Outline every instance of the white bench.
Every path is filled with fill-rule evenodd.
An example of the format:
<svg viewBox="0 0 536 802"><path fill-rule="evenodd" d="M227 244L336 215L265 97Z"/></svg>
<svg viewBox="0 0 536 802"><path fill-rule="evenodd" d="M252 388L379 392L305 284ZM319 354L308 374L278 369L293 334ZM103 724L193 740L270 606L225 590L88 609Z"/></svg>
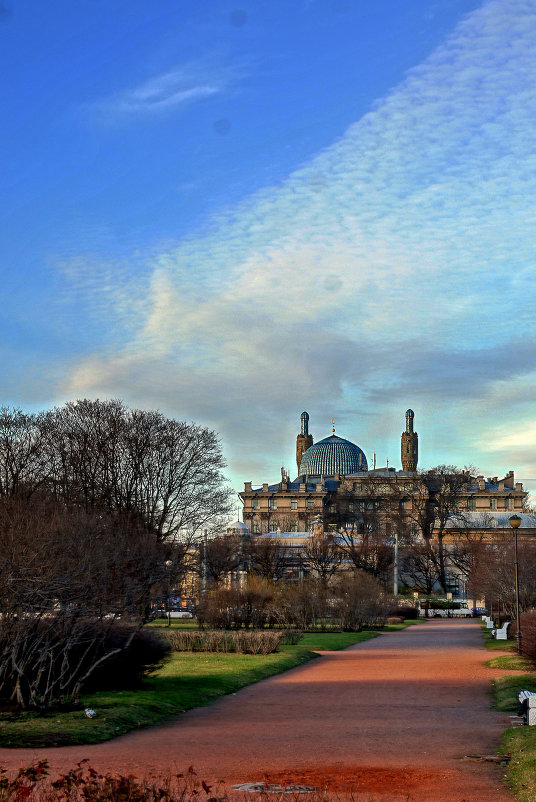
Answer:
<svg viewBox="0 0 536 802"><path fill-rule="evenodd" d="M482 616L482 621L486 624L486 628L489 629L493 628L494 624L494 623L493 619L485 615Z"/></svg>
<svg viewBox="0 0 536 802"><path fill-rule="evenodd" d="M500 629L496 628L491 630L491 636L497 640L507 640L507 632L510 621L506 621Z"/></svg>
<svg viewBox="0 0 536 802"><path fill-rule="evenodd" d="M536 725L536 692L526 691L528 690L523 690L518 693L518 697L521 707L521 711L523 718L523 723L526 725Z"/></svg>

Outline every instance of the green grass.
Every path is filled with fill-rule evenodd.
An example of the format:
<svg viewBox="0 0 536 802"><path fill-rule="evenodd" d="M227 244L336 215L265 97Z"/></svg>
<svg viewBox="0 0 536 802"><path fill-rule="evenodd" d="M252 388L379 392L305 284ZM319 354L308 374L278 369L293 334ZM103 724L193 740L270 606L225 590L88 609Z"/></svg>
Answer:
<svg viewBox="0 0 536 802"><path fill-rule="evenodd" d="M0 716L0 745L12 747L60 746L70 744L97 743L118 736L138 727L152 726L193 707L208 705L216 699L265 678L302 664L315 657L314 650L338 650L375 636L379 633L369 631L357 633L307 633L298 645L281 647L279 652L268 655L217 654L211 653L173 653L163 666L137 690L93 693L82 698L82 708L91 707L97 711L96 719L88 719L82 710L43 715L31 712Z"/></svg>
<svg viewBox="0 0 536 802"><path fill-rule="evenodd" d="M532 667L530 661L516 653L513 653L492 658L486 664L488 667L497 669L510 670L529 671Z"/></svg>
<svg viewBox="0 0 536 802"><path fill-rule="evenodd" d="M502 752L511 756L507 771L507 782L520 802L533 802L536 798L536 727L513 727L505 730L501 737ZM520 690L536 691L536 674L527 671L533 666L529 661L515 653L516 645L515 641L496 641L490 638L487 631L483 629L486 648L493 650L499 649L510 653L492 658L486 664L492 668L501 668L505 670L519 670L525 672L517 675L507 675L493 680L494 706L498 711L516 713L520 710L517 695Z"/></svg>
<svg viewBox="0 0 536 802"><path fill-rule="evenodd" d="M517 647L515 639L497 640L491 637L491 630L487 629L483 624L481 630L483 635L485 647L490 650L495 651L515 651Z"/></svg>
<svg viewBox="0 0 536 802"><path fill-rule="evenodd" d="M532 726L509 728L502 733L502 752L512 756L508 766L507 781L512 790L521 802L533 802L536 798L536 727ZM495 705L499 710L517 712L519 708L517 693L522 689L536 691L536 673L526 673L522 675L502 677L494 681Z"/></svg>
<svg viewBox="0 0 536 802"><path fill-rule="evenodd" d="M510 787L520 802L533 802L536 798L536 727L532 726L507 729L502 735L502 749L505 754L511 755L511 759L508 765L507 780Z"/></svg>
<svg viewBox="0 0 536 802"><path fill-rule="evenodd" d="M169 625L166 619L158 618L147 624L148 628L183 630L195 630L200 629L196 619L172 619Z"/></svg>
<svg viewBox="0 0 536 802"><path fill-rule="evenodd" d="M536 691L536 674L526 672L520 675L507 675L493 680L494 692L494 705L497 710L508 712L517 712L519 707L517 695L520 690Z"/></svg>
<svg viewBox="0 0 536 802"><path fill-rule="evenodd" d="M405 619L403 622L394 624L386 624L380 628L380 631L398 631L417 624L422 623L430 619L420 618L415 619Z"/></svg>

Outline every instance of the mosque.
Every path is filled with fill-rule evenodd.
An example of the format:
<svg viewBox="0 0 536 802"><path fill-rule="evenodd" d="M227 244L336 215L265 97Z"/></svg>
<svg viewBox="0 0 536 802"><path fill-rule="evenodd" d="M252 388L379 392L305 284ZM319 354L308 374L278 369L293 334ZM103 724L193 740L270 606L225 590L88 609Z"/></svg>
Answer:
<svg viewBox="0 0 536 802"><path fill-rule="evenodd" d="M251 482L245 482L244 491L239 494L243 503L243 526L254 535L266 535L277 532L292 535L311 533L320 520L333 520L340 527L341 518L335 514L343 505L347 518L355 524L381 497L391 497L391 508L394 502L409 522L417 494L422 497L423 483L418 472L418 435L414 428L414 412L409 408L405 414L405 428L401 435L401 471L388 466L377 468L374 455L371 468L364 452L358 445L335 434L334 425L331 435L315 443L309 431L309 415L304 410L300 419L300 430L296 438L297 476L293 481L282 467L280 481L275 484L265 483L254 489ZM509 471L504 478L467 475L467 480L459 494L458 507L465 512L465 521L472 519L476 525L484 514L491 525L502 526L501 519L522 511L527 494L521 483L515 482L514 471Z"/></svg>

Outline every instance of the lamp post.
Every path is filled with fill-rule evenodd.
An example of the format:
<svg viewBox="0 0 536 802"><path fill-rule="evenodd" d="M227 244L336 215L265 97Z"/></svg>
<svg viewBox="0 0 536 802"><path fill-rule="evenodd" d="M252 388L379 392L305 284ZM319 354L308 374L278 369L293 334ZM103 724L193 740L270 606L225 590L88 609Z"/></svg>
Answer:
<svg viewBox="0 0 536 802"><path fill-rule="evenodd" d="M398 572L399 550L398 534L398 530L395 530L394 550L393 581L393 593L396 601L398 595Z"/></svg>
<svg viewBox="0 0 536 802"><path fill-rule="evenodd" d="M167 626L171 627L170 593L171 588L170 581L170 571L173 564L172 560L169 559L165 561L165 565L167 570L166 597Z"/></svg>
<svg viewBox="0 0 536 802"><path fill-rule="evenodd" d="M522 646L522 637L520 619L519 586L519 574L518 551L518 529L521 523L521 517L517 515L512 515L509 519L509 523L514 532L514 555L515 577L515 593L516 615L516 625L517 629L516 633L517 649L518 654L521 654Z"/></svg>

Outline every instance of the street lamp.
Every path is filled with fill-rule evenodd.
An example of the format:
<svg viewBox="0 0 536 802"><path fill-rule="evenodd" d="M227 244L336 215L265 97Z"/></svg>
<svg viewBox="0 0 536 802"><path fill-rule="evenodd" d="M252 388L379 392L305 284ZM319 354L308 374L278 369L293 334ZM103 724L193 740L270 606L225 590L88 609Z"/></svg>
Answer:
<svg viewBox="0 0 536 802"><path fill-rule="evenodd" d="M166 598L167 617L168 621L167 625L170 627L171 625L170 594L170 589L171 591L169 575L173 562L170 558L164 562L167 570Z"/></svg>
<svg viewBox="0 0 536 802"><path fill-rule="evenodd" d="M516 615L516 623L517 629L516 633L517 651L521 656L522 641L522 637L520 619L519 588L519 574L518 551L518 529L522 520L520 516L516 515L512 515L509 519L509 523L514 532L514 553L515 575L515 593Z"/></svg>

